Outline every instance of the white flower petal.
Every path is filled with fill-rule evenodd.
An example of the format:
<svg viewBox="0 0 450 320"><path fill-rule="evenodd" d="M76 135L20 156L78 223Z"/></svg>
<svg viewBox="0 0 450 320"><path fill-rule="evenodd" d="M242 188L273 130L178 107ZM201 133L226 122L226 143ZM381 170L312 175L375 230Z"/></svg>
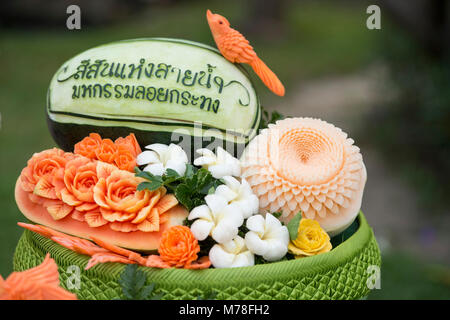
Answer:
<svg viewBox="0 0 450 320"><path fill-rule="evenodd" d="M156 143L155 144L151 144L146 146L145 148L148 149L155 151L160 157L161 161L168 148L168 146L164 144Z"/></svg>
<svg viewBox="0 0 450 320"><path fill-rule="evenodd" d="M211 234L212 238L218 243L224 243L231 240L237 236L238 232L238 227L237 227L232 219L221 219L216 225Z"/></svg>
<svg viewBox="0 0 450 320"><path fill-rule="evenodd" d="M205 240L209 234L210 234L213 227L214 227L214 223L213 222L201 219L197 219L199 220L194 221L190 228L196 239L200 241Z"/></svg>
<svg viewBox="0 0 450 320"><path fill-rule="evenodd" d="M236 192L238 192L241 186L241 184L237 179L232 176L225 176L221 179L223 179L226 185L227 186L232 190ZM247 181L247 186L251 189L251 188ZM245 180L244 178L243 181Z"/></svg>
<svg viewBox="0 0 450 320"><path fill-rule="evenodd" d="M280 241L273 239L266 241L267 249L266 253L264 255L263 253L263 258L268 261L275 261L279 260L284 257L287 252L288 248L287 247L287 243L286 245Z"/></svg>
<svg viewBox="0 0 450 320"><path fill-rule="evenodd" d="M169 145L168 150L167 149L169 159L176 159L182 162L186 163L188 162L188 158L186 152L178 145L172 143L172 144Z"/></svg>
<svg viewBox="0 0 450 320"><path fill-rule="evenodd" d="M222 220L224 220L229 221L230 225L236 226L237 228L241 226L243 224L244 220L242 212L238 206L234 204L228 204L222 211Z"/></svg>
<svg viewBox="0 0 450 320"><path fill-rule="evenodd" d="M219 161L223 163L227 162L227 160L231 157L233 157L230 154L221 147L219 145L216 150L216 156L218 160Z"/></svg>
<svg viewBox="0 0 450 320"><path fill-rule="evenodd" d="M199 219L197 218L205 219L209 221L212 221L211 212L208 206L206 205L202 205L192 209L190 213L189 212L188 220Z"/></svg>
<svg viewBox="0 0 450 320"><path fill-rule="evenodd" d="M138 166L151 163L159 163L160 161L158 156L156 152L152 151L144 151L138 155L136 159L136 162Z"/></svg>
<svg viewBox="0 0 450 320"><path fill-rule="evenodd" d="M216 244L210 250L209 254L209 258L212 264L215 268L227 268L231 267L235 258L235 255L231 253L225 251L220 245Z"/></svg>
<svg viewBox="0 0 450 320"><path fill-rule="evenodd" d="M219 195L211 194L212 195L207 195L205 198L206 203L210 209L213 213L213 214L221 212L227 205L228 204L226 199L223 197Z"/></svg>
<svg viewBox="0 0 450 320"><path fill-rule="evenodd" d="M230 168L223 164L216 164L208 166L208 171L211 172L211 173L214 178L219 179L223 177L231 174L231 172Z"/></svg>
<svg viewBox="0 0 450 320"><path fill-rule="evenodd" d="M258 234L252 231L249 231L245 236L245 243L247 248L253 253L258 255L262 255L266 254L268 248L267 247L266 242L262 240Z"/></svg>
<svg viewBox="0 0 450 320"><path fill-rule="evenodd" d="M186 163L177 159L171 159L167 161L166 166L166 170L170 168L171 169L175 170L179 175L184 176L186 169Z"/></svg>
<svg viewBox="0 0 450 320"><path fill-rule="evenodd" d="M204 156L216 158L216 157L213 151L210 150L206 148L200 148L202 149L197 149L196 152L201 155Z"/></svg>
<svg viewBox="0 0 450 320"><path fill-rule="evenodd" d="M234 200L233 204L236 204L240 209L242 213L244 218L248 218L253 215L253 210L251 207L251 201L248 199L243 199L245 200L235 201Z"/></svg>
<svg viewBox="0 0 450 320"><path fill-rule="evenodd" d="M207 166L212 164L215 163L215 158L209 157L199 157L194 160L194 165L197 166Z"/></svg>
<svg viewBox="0 0 450 320"><path fill-rule="evenodd" d="M164 174L165 173L165 169L162 163L153 163L155 164L150 164L146 166L143 170L151 173L154 175L158 175L160 176Z"/></svg>
<svg viewBox="0 0 450 320"><path fill-rule="evenodd" d="M223 197L229 202L236 198L237 196L236 192L235 192L226 185L220 185L216 188L215 193L217 195L219 195Z"/></svg>
<svg viewBox="0 0 450 320"><path fill-rule="evenodd" d="M248 249L245 246L245 242L244 238L243 238L239 235L234 238L236 239L233 239L234 244L235 243L237 248L241 248L240 249L242 253L244 251Z"/></svg>
<svg viewBox="0 0 450 320"><path fill-rule="evenodd" d="M231 267L242 267L253 266L255 262L254 260L254 256L250 251L246 251L237 255L236 256L233 262Z"/></svg>
<svg viewBox="0 0 450 320"><path fill-rule="evenodd" d="M263 216L261 215L254 215L247 219L246 227L251 231L255 232L261 235L265 234L264 233L265 227L265 221Z"/></svg>
<svg viewBox="0 0 450 320"><path fill-rule="evenodd" d="M266 232L278 229L279 228L282 226L280 221L271 214L269 213L267 213L265 217L265 228Z"/></svg>
<svg viewBox="0 0 450 320"><path fill-rule="evenodd" d="M222 244L221 245L224 250L230 253L232 253L236 254L240 252L241 248L238 241L236 241L236 239L241 237L237 236L233 240L226 242Z"/></svg>
<svg viewBox="0 0 450 320"><path fill-rule="evenodd" d="M257 196L253 194L250 196L249 203L249 211L250 211L252 215L258 213L259 209L259 200Z"/></svg>
<svg viewBox="0 0 450 320"><path fill-rule="evenodd" d="M239 160L235 159L238 161L236 161L230 165L231 169L231 175L233 176L240 177L241 175L241 168Z"/></svg>

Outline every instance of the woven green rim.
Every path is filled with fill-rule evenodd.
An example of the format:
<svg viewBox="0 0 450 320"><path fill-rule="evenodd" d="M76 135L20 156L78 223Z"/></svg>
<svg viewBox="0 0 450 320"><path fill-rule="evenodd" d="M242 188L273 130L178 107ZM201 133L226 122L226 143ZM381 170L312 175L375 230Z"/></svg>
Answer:
<svg viewBox="0 0 450 320"><path fill-rule="evenodd" d="M193 299L213 291L217 293L216 299L358 299L366 296L370 290L366 284L369 274L366 269L371 265L380 266L381 261L379 249L372 231L362 213L359 213L359 229L348 239L329 252L311 257L248 267L228 269L187 270L181 269L157 269L140 267L147 275L148 281L156 283L157 290L165 294L164 299ZM73 275L67 271L72 264L81 268L81 288L75 292L80 299L109 299L119 296L121 292L117 280L125 266L117 263L107 263L96 266L89 270L83 270L90 257L70 251L46 238L26 230L18 243L14 259L14 270L21 271L36 266L41 262L48 251L59 267L62 284L66 288L71 286L66 281Z"/></svg>

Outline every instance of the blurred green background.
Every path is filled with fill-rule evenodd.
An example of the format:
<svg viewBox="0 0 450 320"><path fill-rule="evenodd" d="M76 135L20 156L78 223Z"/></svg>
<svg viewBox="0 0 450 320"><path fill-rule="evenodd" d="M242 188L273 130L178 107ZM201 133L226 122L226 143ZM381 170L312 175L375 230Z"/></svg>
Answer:
<svg viewBox="0 0 450 320"><path fill-rule="evenodd" d="M12 270L12 258L15 247L22 231L15 223L25 220L16 207L13 192L15 181L33 153L54 146L46 125L44 108L47 87L53 74L61 64L74 55L96 45L122 39L145 37L176 37L214 45L205 17L206 8L228 17L233 26L249 38L256 52L277 74L286 86L287 93L284 98L275 97L255 78L263 105L269 110L277 110L287 116L315 116L336 124L351 136L361 149L369 173L363 204L363 210L375 233L382 249L381 289L372 291L370 299L450 299L450 216L449 212L450 144L450 7L446 1L356 1L160 1L144 0L58 1L20 0L0 4L0 235L0 274L6 277ZM66 29L66 9L69 4L79 4L82 13L81 30ZM381 30L369 30L366 26L367 6L375 3L381 7Z"/></svg>

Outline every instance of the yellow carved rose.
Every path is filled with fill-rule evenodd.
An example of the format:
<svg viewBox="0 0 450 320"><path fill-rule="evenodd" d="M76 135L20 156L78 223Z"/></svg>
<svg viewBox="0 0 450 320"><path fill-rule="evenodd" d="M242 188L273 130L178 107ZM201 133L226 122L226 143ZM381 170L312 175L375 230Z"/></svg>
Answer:
<svg viewBox="0 0 450 320"><path fill-rule="evenodd" d="M320 224L316 221L311 219L303 218L300 222L298 230L298 234L296 239L291 241L288 246L289 252L296 256L294 258L299 258L307 256L311 256L330 251L332 247L329 235L321 228Z"/></svg>

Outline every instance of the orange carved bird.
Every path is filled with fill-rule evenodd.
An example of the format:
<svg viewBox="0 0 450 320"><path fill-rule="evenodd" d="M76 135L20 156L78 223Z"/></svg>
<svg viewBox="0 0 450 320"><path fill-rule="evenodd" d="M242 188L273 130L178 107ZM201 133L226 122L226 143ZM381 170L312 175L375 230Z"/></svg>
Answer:
<svg viewBox="0 0 450 320"><path fill-rule="evenodd" d="M250 65L263 82L271 91L280 96L284 96L285 92L285 88L278 78L257 55L247 39L238 31L230 27L230 24L226 18L218 14L214 14L209 10L207 10L207 19L213 36L217 46L222 55L228 60L233 63L245 63Z"/></svg>
<svg viewBox="0 0 450 320"><path fill-rule="evenodd" d="M54 260L47 254L42 264L30 269L20 272L13 272L5 281L0 275L0 300L76 300L78 296L60 287L58 267Z"/></svg>

